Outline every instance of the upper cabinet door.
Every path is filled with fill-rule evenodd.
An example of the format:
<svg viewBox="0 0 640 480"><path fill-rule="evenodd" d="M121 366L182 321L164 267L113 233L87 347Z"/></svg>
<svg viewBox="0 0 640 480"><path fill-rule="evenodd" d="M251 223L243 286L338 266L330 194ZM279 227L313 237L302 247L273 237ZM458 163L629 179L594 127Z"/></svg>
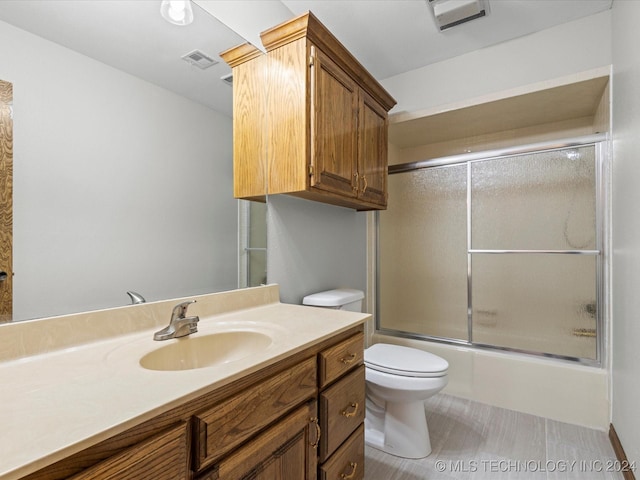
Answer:
<svg viewBox="0 0 640 480"><path fill-rule="evenodd" d="M360 210L378 210L386 208L387 113L396 103L391 96L315 16L308 12L261 33L261 38L267 52L265 62L263 53L250 44L243 44L220 54L233 69L234 121L234 172L236 197L264 200L265 195L288 194L307 199ZM239 68L250 63L251 67Z"/></svg>
<svg viewBox="0 0 640 480"><path fill-rule="evenodd" d="M382 106L364 91L360 91L358 112L359 134L358 163L357 168L359 175L357 188L361 199L367 202L383 206L387 206L387 166L388 162L387 151L388 126L387 113Z"/></svg>
<svg viewBox="0 0 640 480"><path fill-rule="evenodd" d="M311 186L320 189L350 197L357 197L357 138L357 126L358 88L354 81L324 53L312 46L311 51L312 60L311 85L311 163L312 167Z"/></svg>

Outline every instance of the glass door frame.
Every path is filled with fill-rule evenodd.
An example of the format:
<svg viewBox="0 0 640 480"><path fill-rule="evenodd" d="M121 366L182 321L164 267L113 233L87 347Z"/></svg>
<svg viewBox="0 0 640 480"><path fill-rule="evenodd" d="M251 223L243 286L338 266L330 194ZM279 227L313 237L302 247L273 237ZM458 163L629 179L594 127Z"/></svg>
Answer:
<svg viewBox="0 0 640 480"><path fill-rule="evenodd" d="M467 313L468 340L440 337L385 328L381 327L380 283L380 212L374 213L374 246L375 268L374 276L375 306L375 332L381 334L489 350L511 352L598 367L604 366L606 362L604 346L608 343L610 319L610 208L610 171L611 143L606 134L594 134L557 141L537 143L527 145L451 156L421 161L389 166L389 174L408 172L419 169L460 164L467 164ZM477 343L473 342L473 332L471 257L475 253L487 252L483 250L472 250L471 242L471 166L474 161L481 161L585 146L594 145L595 163L596 249L591 251L555 251L547 253L581 254L596 255L596 295L597 299L596 326L596 359L583 358ZM534 253L525 250L517 253Z"/></svg>

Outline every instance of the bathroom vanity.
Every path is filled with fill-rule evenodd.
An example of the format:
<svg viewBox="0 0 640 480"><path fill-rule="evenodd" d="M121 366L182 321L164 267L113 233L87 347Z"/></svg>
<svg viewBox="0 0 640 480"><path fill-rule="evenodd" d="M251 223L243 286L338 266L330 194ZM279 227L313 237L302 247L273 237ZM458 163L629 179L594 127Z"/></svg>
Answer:
<svg viewBox="0 0 640 480"><path fill-rule="evenodd" d="M81 345L0 363L0 379L5 386L11 376L18 385L0 414L4 430L1 442L0 479L93 479L161 480L190 479L201 480L253 478L276 479L363 478L365 385L363 360L364 324L370 315L278 303L277 285L197 297L191 312L200 316L199 332L184 338L154 343L151 329L125 334ZM175 345L190 346L199 358L200 350L210 352L216 338L224 338L217 348L221 356L208 358L200 364L190 358L176 363ZM165 310L180 300L119 309L114 315L146 310L147 318ZM58 372L57 376L22 377L28 371ZM165 363L142 364L150 355L165 357ZM68 321L91 322L78 314ZM253 342L261 335L270 338L270 342ZM238 347L246 337L251 339L248 347ZM252 298L243 306L242 293Z"/></svg>

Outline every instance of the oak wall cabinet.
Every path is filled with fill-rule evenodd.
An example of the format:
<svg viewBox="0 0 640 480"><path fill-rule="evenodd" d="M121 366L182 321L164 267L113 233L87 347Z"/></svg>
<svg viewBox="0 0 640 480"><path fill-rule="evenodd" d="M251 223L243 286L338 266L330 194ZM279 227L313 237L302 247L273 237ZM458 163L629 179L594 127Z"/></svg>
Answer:
<svg viewBox="0 0 640 480"><path fill-rule="evenodd" d="M385 209L387 202L387 175L388 111L397 103L330 32L309 12L261 33L261 38L267 53L263 54L253 46L245 43L220 54L232 68L234 81L234 195L238 198L257 200L273 194L289 194L321 202L363 210Z"/></svg>

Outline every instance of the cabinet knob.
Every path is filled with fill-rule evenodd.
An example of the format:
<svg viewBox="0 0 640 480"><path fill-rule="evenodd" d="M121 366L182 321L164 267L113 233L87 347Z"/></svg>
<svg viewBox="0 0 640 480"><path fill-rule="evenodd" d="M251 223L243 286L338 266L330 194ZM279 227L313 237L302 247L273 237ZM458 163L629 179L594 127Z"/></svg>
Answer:
<svg viewBox="0 0 640 480"><path fill-rule="evenodd" d="M353 174L354 180L353 184L352 185L352 190L357 192L357 191L359 187L359 176L358 172L357 172Z"/></svg>
<svg viewBox="0 0 640 480"><path fill-rule="evenodd" d="M8 277L8 276L7 272L3 271L0 271L0 282L5 281Z"/></svg>
<svg viewBox="0 0 640 480"><path fill-rule="evenodd" d="M365 175L362 175L363 187L361 192L363 195L366 191L368 186L367 180Z"/></svg>
<svg viewBox="0 0 640 480"><path fill-rule="evenodd" d="M344 364L349 364L354 362L357 356L356 352L351 354L342 358L340 358L340 362L341 362Z"/></svg>
<svg viewBox="0 0 640 480"><path fill-rule="evenodd" d="M352 470L351 473L347 474L343 473L341 475L341 479L344 480L349 480L354 478L355 476L358 464L355 462L350 462L350 466Z"/></svg>

